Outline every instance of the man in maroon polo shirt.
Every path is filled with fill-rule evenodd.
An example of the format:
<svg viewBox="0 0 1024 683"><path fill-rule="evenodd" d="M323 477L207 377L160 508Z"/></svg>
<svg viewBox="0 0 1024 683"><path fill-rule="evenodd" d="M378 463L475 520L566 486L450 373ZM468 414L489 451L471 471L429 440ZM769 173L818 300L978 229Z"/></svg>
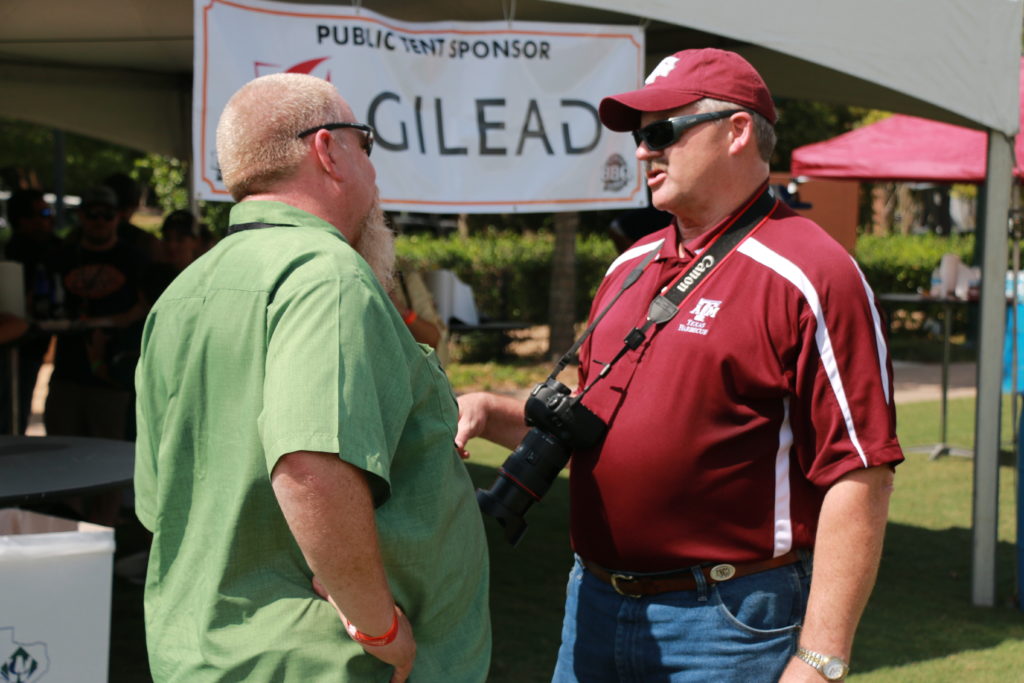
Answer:
<svg viewBox="0 0 1024 683"><path fill-rule="evenodd" d="M903 459L895 433L891 367L878 303L852 258L817 225L795 214L768 194L768 162L775 143L776 112L767 86L750 64L732 52L704 49L682 51L662 61L639 90L605 98L600 107L601 121L613 131L633 131L655 206L674 215L671 225L640 240L613 263L593 302L592 319L622 290L624 281L650 256L638 280L623 293L580 350L579 387L590 387L582 403L609 425L604 439L594 449L574 451L571 460L571 535L577 562L571 573L555 681L788 681L841 680L847 673L854 633L877 573L895 465ZM462 397L458 447L477 435L513 448L527 431L517 401L477 392ZM645 326L649 303L661 292L676 293L672 319ZM598 375L636 328L645 334L601 379Z"/></svg>

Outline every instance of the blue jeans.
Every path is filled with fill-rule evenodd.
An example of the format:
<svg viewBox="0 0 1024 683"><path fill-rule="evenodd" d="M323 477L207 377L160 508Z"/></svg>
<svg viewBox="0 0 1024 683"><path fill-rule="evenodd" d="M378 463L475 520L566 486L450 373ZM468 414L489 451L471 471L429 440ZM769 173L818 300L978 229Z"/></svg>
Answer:
<svg viewBox="0 0 1024 683"><path fill-rule="evenodd" d="M585 570L578 558L569 576L561 645L552 683L582 682L651 683L705 683L751 683L777 681L796 649L810 584L810 560L707 586L698 571L698 589L634 598L623 596Z"/></svg>

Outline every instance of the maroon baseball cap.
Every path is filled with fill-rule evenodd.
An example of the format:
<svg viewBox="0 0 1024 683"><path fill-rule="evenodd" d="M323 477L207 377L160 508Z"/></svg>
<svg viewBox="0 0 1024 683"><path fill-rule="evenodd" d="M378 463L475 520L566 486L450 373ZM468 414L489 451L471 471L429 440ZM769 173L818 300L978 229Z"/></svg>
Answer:
<svg viewBox="0 0 1024 683"><path fill-rule="evenodd" d="M731 102L758 113L774 124L777 116L770 92L761 77L749 62L736 53L713 48L682 50L662 60L647 78L644 88L604 98L599 105L599 116L604 125L614 131L630 131L640 128L641 113L675 109L692 103L706 97Z"/></svg>

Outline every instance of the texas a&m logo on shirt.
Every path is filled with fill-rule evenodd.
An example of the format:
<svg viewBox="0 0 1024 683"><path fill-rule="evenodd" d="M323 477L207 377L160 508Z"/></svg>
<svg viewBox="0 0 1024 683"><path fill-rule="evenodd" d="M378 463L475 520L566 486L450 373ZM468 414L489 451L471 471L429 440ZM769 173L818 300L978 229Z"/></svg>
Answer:
<svg viewBox="0 0 1024 683"><path fill-rule="evenodd" d="M714 319L720 309L722 301L701 298L690 312L691 317L687 320L679 325L678 331L703 335L707 335L708 331L709 319Z"/></svg>

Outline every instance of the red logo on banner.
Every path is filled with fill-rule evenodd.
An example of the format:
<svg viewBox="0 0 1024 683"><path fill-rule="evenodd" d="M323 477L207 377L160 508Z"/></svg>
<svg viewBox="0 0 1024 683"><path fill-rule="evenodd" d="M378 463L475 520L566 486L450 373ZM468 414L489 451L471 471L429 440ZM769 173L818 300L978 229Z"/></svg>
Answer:
<svg viewBox="0 0 1024 683"><path fill-rule="evenodd" d="M254 62L254 69L256 77L274 73L295 73L317 75L312 73L316 68L329 59L328 57L310 59L286 68L281 68L282 65L262 62ZM331 75L328 69L322 77L329 82L331 81Z"/></svg>

